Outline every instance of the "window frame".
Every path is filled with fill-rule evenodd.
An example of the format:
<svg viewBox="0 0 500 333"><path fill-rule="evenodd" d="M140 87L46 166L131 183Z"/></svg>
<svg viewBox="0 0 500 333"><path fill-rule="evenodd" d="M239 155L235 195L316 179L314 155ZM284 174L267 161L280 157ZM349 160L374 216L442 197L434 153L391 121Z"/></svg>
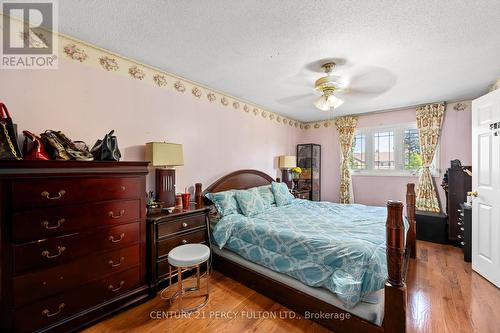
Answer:
<svg viewBox="0 0 500 333"><path fill-rule="evenodd" d="M407 123L400 123L389 125L373 126L369 127L357 128L354 135L365 134L365 145L366 167L365 169L350 169L352 176L391 176L414 177L418 177L420 173L418 169L409 170L404 168L404 133L406 129L417 129L416 122L411 122ZM394 153L395 169L374 169L375 151L375 141L374 134L377 132L390 132L390 131L394 132ZM440 174L439 164L440 156L440 144L439 142L431 168L431 175L437 178Z"/></svg>

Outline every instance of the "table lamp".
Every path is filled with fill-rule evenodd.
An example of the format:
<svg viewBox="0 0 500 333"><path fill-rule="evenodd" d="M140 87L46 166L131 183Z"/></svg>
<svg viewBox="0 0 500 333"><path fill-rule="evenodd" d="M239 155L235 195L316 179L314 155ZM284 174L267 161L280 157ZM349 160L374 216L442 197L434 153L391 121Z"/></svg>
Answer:
<svg viewBox="0 0 500 333"><path fill-rule="evenodd" d="M150 142L146 144L145 154L146 156L146 161L150 161L153 166L162 168L156 168L155 176L157 201L161 203L163 207L171 207L175 206L175 171L174 166L184 166L182 145L180 144L161 142Z"/></svg>
<svg viewBox="0 0 500 333"><path fill-rule="evenodd" d="M286 183L290 189L292 186L292 178L290 170L295 167L296 167L296 156L292 156L282 155L284 156L279 156L279 167L282 171L282 182Z"/></svg>

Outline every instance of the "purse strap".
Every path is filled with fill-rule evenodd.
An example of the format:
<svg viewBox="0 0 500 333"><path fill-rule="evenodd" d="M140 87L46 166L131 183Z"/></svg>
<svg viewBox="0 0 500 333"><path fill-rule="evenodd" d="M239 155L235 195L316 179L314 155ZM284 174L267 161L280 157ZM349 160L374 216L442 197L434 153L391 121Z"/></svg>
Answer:
<svg viewBox="0 0 500 333"><path fill-rule="evenodd" d="M0 102L0 119L9 119L11 118L7 108L5 104ZM4 112L6 116L4 118Z"/></svg>

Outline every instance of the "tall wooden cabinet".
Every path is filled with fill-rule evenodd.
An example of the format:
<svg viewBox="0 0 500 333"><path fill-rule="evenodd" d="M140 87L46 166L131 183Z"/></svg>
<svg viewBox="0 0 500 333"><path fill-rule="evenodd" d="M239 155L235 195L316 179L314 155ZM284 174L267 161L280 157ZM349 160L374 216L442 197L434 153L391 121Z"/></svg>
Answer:
<svg viewBox="0 0 500 333"><path fill-rule="evenodd" d="M64 332L78 330L107 315L149 298L146 267L145 180L148 162L0 161L1 309L0 332Z"/></svg>
<svg viewBox="0 0 500 333"><path fill-rule="evenodd" d="M317 201L321 201L321 146L318 144L297 144L297 165L302 169L302 173L299 178L298 187L298 191L309 191L309 196L310 200Z"/></svg>
<svg viewBox="0 0 500 333"><path fill-rule="evenodd" d="M464 170L471 170L471 166L464 166L454 165L446 171L446 182L444 182L443 187L446 192L446 200L448 223L448 240L453 243L459 245L463 242L463 237L460 231L460 224L459 226L461 208L459 204L466 202L467 192L471 191L472 185L472 177L467 174Z"/></svg>

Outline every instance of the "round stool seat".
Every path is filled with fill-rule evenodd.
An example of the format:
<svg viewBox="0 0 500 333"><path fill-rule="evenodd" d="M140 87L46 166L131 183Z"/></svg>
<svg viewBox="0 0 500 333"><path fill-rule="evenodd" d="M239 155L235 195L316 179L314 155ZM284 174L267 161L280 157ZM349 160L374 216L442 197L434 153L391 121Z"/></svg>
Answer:
<svg viewBox="0 0 500 333"><path fill-rule="evenodd" d="M168 261L170 265L177 267L188 267L198 265L208 260L210 253L210 249L208 246L201 244L187 244L173 248L168 254Z"/></svg>

